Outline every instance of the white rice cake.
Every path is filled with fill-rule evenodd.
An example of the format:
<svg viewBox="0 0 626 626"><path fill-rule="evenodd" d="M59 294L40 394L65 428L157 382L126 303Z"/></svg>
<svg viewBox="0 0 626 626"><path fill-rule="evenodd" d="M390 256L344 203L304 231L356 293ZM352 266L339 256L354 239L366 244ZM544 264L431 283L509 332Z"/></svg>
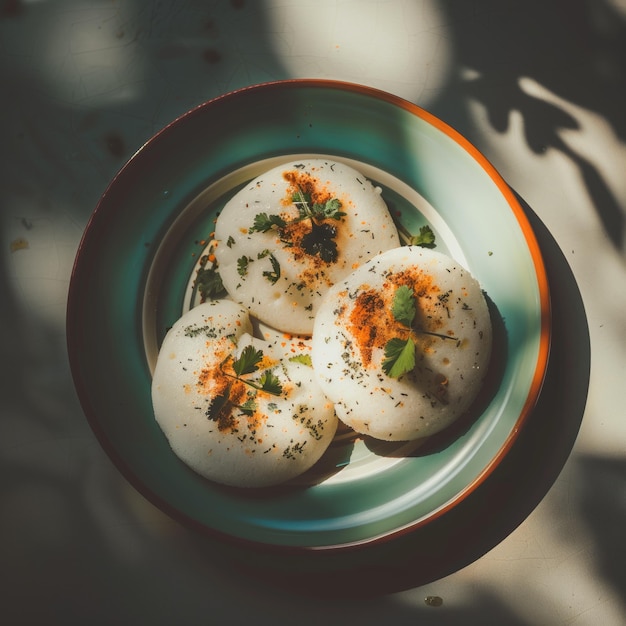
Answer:
<svg viewBox="0 0 626 626"><path fill-rule="evenodd" d="M468 271L448 256L425 248L407 246L394 249L372 259L330 290L320 307L314 327L312 359L315 373L324 392L334 403L338 417L357 432L383 440L394 441L412 440L434 434L450 425L466 411L479 392L488 368L492 342L492 329L488 307L480 286ZM414 342L415 367L397 378L384 372L385 348L392 338L401 343ZM415 315L409 329L394 313L395 294L402 285L411 289Z"/></svg>
<svg viewBox="0 0 626 626"><path fill-rule="evenodd" d="M311 345L298 339L285 338L267 342L252 336L252 326L246 309L229 300L216 300L198 306L183 315L166 335L159 353L153 377L152 398L155 417L176 455L200 475L217 482L235 487L263 487L281 483L301 474L317 462L333 439L337 426L333 405L324 395L314 377L309 358ZM256 350L258 358L251 372L243 374L235 370ZM278 396L269 391L268 381L274 382L272 392L279 385Z"/></svg>
<svg viewBox="0 0 626 626"><path fill-rule="evenodd" d="M397 230L379 189L357 171L347 165L323 159L287 162L267 172L249 183L228 202L217 219L215 231L215 253L222 281L229 295L244 306L258 319L285 332L310 335L317 310L323 296L331 286L376 254L400 245ZM265 232L254 227L258 218L269 228ZM313 211L317 211L315 219L302 217Z"/></svg>

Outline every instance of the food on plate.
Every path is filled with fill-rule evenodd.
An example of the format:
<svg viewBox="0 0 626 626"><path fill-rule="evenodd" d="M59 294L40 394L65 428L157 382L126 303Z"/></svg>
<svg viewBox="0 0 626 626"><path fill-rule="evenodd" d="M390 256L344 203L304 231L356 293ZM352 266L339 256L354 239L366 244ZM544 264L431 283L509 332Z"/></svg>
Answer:
<svg viewBox="0 0 626 626"><path fill-rule="evenodd" d="M380 190L359 172L345 164L325 159L291 161L272 169L248 183L225 205L216 222L214 251L221 280L230 297L243 305L258 319L289 333L310 334L317 310L324 295L329 288L376 254L400 245L398 233Z"/></svg>
<svg viewBox="0 0 626 626"><path fill-rule="evenodd" d="M390 250L371 259L329 290L317 314L312 339L312 360L314 371L323 390L334 403L338 418L359 433L389 441L411 440L434 434L449 426L467 410L479 392L487 371L491 352L492 332L489 310L480 285L470 272L447 255L412 245Z"/></svg>
<svg viewBox="0 0 626 626"><path fill-rule="evenodd" d="M314 376L310 359L311 345L302 339L278 335L269 342L252 336L253 327L246 309L231 300L216 300L198 305L179 318L165 336L157 360L152 381L152 398L155 417L177 456L202 476L222 484L239 487L263 487L282 483L305 472L320 458L332 440L338 425L332 403L325 397Z"/></svg>
<svg viewBox="0 0 626 626"><path fill-rule="evenodd" d="M218 483L239 487L263 487L281 484L306 472L323 456L341 423L360 434L387 441L408 441L430 436L451 425L471 407L483 384L491 357L492 331L489 309L478 280L453 258L435 251L435 233L425 224L416 236L394 222L378 188L349 166L327 159L289 162L271 170L246 185L226 205L216 221L215 232L192 287L202 295L201 303L182 315L166 335L159 352L153 377L152 394L155 417L177 456L199 474Z"/></svg>

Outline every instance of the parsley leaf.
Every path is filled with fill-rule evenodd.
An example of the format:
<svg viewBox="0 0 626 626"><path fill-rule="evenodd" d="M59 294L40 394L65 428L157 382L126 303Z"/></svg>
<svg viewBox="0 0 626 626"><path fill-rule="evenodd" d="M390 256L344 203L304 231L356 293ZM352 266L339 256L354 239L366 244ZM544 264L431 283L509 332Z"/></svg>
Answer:
<svg viewBox="0 0 626 626"><path fill-rule="evenodd" d="M416 307L414 293L412 289L405 285L401 285L395 292L392 304L392 313L396 321L404 325L405 327L410 328L416 314Z"/></svg>
<svg viewBox="0 0 626 626"><path fill-rule="evenodd" d="M394 338L388 341L384 348L385 359L383 361L382 366L384 373L393 378L398 378L404 374L414 369L415 365L415 344L410 337L405 340Z"/></svg>
<svg viewBox="0 0 626 626"><path fill-rule="evenodd" d="M260 350L256 350L253 346L249 345L243 349L239 358L233 361L233 369L238 377L247 374L257 371L259 364L263 358L263 352Z"/></svg>

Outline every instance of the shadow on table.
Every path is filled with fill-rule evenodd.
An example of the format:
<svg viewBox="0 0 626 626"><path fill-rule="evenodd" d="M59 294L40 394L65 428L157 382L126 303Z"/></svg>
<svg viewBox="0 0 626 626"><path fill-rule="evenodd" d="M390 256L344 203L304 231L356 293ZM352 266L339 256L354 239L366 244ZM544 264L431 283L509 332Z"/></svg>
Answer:
<svg viewBox="0 0 626 626"><path fill-rule="evenodd" d="M622 459L599 458L591 456L583 456L580 460L577 476L583 485L580 506L581 516L585 521L595 541L595 550L598 557L596 565L599 572L612 586L622 600L622 606L626 612L626 545L624 539L624 528L626 528L626 460Z"/></svg>
<svg viewBox="0 0 626 626"><path fill-rule="evenodd" d="M442 7L445 11L458 57L465 71L449 83L431 110L480 145L473 137L472 124L465 117L467 110L457 105L459 101L475 101L484 107L487 122L496 133L509 132L513 113L522 118L525 143L535 155L556 150L577 169L608 238L619 252L625 253L626 217L617 190L612 189L601 164L597 164L571 147L564 138L564 131L586 132L571 112L580 108L601 116L609 126L617 141L626 140L626 117L623 113L626 103L626 14L615 2L578 0L548 3L534 0L504 4L488 0L478 8L474 4L443 0ZM524 82L529 80L548 90L555 98L545 99L525 88ZM497 14L496 29L484 15ZM559 100L568 102L567 108Z"/></svg>

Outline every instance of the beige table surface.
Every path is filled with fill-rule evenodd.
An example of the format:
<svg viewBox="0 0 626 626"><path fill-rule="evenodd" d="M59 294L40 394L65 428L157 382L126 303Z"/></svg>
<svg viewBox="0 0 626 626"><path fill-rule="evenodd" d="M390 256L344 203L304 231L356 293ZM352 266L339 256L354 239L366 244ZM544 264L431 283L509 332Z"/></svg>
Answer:
<svg viewBox="0 0 626 626"><path fill-rule="evenodd" d="M5 624L249 624L480 624L615 625L624 623L626 607L626 135L626 3L622 0L521 1L387 0L220 0L1 0L0 5L0 487L0 621ZM65 308L71 269L81 235L102 191L127 158L161 127L200 102L243 86L291 77L340 79L381 88L421 105L460 131L490 159L523 200L543 249L555 299L557 349L546 395L522 447L527 458L516 458L480 508L463 512L475 518L475 533L438 538L447 556L438 565L419 553L404 555L398 571L377 570L375 566L334 578L336 595L318 595L314 578L293 585L225 567L197 535L165 516L130 487L101 449L84 418L72 383L65 343ZM359 576L380 581L387 593L355 597ZM442 606L430 606L428 596L441 598Z"/></svg>

